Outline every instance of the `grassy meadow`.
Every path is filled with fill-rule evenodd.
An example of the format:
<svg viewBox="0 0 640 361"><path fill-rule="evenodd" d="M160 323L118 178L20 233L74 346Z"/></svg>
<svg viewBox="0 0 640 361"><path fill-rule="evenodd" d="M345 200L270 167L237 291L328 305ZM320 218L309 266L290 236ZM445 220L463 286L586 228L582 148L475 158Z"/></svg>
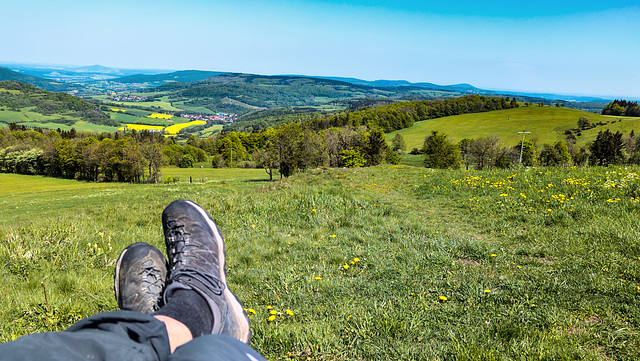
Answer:
<svg viewBox="0 0 640 361"><path fill-rule="evenodd" d="M582 135L577 138L576 144L583 145L595 139L599 131L609 129L613 132L619 131L624 134L628 133L633 129L640 130L640 118L605 116L573 109L561 108L550 106L539 107L535 106L526 107L520 106L519 108L479 113L475 113L439 118L417 122L411 127L386 134L389 143L397 132L404 137L408 151L414 148L421 149L426 136L430 135L433 130L447 134L450 141L457 142L465 138L475 139L492 135L496 135L500 137L505 145L514 146L522 140L522 135L517 133L524 130L532 133L526 135L526 139L537 139L539 144L552 144L559 140L566 140L565 130L577 128L577 122L580 117L586 117L593 123L601 122L609 124L582 131Z"/></svg>
<svg viewBox="0 0 640 361"><path fill-rule="evenodd" d="M164 250L160 218L161 210L174 199L191 199L209 210L225 235L229 286L242 300L252 322L252 346L271 360L300 359L324 360L385 359L419 360L436 359L484 360L537 359L633 360L640 353L640 232L637 226L640 216L640 168L541 168L499 171L437 171L407 166L381 166L363 169L319 169L272 183L262 169L165 168L162 175L180 178L178 183L156 185L95 183L0 173L0 239L0 274L7 282L0 299L0 342L33 332L62 329L86 315L117 309L112 290L113 267L121 249L131 243L144 240Z"/></svg>

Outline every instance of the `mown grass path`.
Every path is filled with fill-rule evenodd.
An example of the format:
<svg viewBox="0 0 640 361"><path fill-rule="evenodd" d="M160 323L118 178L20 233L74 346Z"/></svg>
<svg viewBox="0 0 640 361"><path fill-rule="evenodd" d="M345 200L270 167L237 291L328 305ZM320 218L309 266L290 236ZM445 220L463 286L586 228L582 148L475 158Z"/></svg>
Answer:
<svg viewBox="0 0 640 361"><path fill-rule="evenodd" d="M640 294L640 246L638 242L638 168L542 169L473 172L432 170L403 166L382 166L364 169L319 169L274 183L260 182L259 171L198 170L198 181L166 185L97 184L85 183L23 176L19 182L34 192L10 191L16 209L0 211L0 220L15 220L0 226L0 274L13 287L0 295L0 336L4 341L33 331L59 329L85 315L117 308L111 289L114 259L127 244L142 240L162 248L160 210L173 199L189 198L209 209L226 237L229 286L244 303L252 323L252 345L269 359L401 359L405 360L446 359L635 359L639 351L638 298ZM77 184L73 207L67 207L65 189L46 192L47 187L69 187ZM51 196L50 200L38 199L38 187ZM17 211L32 212L28 219L14 217ZM45 305L42 282L46 288L50 305ZM0 175L0 186L9 178L20 176Z"/></svg>

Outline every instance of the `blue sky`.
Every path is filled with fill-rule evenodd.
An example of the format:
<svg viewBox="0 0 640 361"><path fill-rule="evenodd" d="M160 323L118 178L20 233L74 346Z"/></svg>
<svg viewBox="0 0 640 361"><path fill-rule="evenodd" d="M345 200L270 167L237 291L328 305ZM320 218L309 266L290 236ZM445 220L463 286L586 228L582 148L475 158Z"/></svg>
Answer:
<svg viewBox="0 0 640 361"><path fill-rule="evenodd" d="M4 17L0 25L0 62L19 62L82 65L98 64L118 68L193 69L268 74L292 74L355 77L368 80L395 79L442 84L468 83L481 88L587 95L597 95L640 100L640 7L636 1L595 1L569 2L544 0L535 2L437 1L308 1L296 0L228 2L215 0L147 1L118 0L97 2L91 0L11 1L3 6Z"/></svg>

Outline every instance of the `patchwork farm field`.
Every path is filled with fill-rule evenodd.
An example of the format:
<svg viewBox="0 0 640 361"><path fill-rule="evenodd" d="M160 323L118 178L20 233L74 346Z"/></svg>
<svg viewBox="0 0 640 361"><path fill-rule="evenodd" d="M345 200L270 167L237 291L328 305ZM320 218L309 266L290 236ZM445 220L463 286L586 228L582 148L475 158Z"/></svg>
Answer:
<svg viewBox="0 0 640 361"><path fill-rule="evenodd" d="M261 169L164 168L163 177L179 177L178 183L152 185L95 183L0 173L0 239L0 274L11 286L0 294L0 338L3 342L31 332L62 329L86 315L118 308L112 292L113 267L121 249L137 240L152 243L164 251L159 213L173 199L188 198L209 209L225 236L229 286L248 310L253 332L252 345L270 360L300 359L335 360L373 359L416 360L439 359L485 360L536 359L635 360L640 352L640 230L640 168L538 168L502 171L437 171L405 166L381 166L363 169L319 169L271 183ZM270 321L270 309L277 311Z"/></svg>

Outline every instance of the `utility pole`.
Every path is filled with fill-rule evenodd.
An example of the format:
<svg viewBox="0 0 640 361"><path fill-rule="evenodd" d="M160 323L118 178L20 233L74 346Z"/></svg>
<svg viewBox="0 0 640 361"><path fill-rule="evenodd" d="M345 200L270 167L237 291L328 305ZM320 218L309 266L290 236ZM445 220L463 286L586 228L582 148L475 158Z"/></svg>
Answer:
<svg viewBox="0 0 640 361"><path fill-rule="evenodd" d="M521 149L520 155L519 166L522 167L522 157L523 153L524 139L526 134L530 134L530 132L527 132L523 130L522 132L518 132L518 134L522 134L522 138Z"/></svg>

